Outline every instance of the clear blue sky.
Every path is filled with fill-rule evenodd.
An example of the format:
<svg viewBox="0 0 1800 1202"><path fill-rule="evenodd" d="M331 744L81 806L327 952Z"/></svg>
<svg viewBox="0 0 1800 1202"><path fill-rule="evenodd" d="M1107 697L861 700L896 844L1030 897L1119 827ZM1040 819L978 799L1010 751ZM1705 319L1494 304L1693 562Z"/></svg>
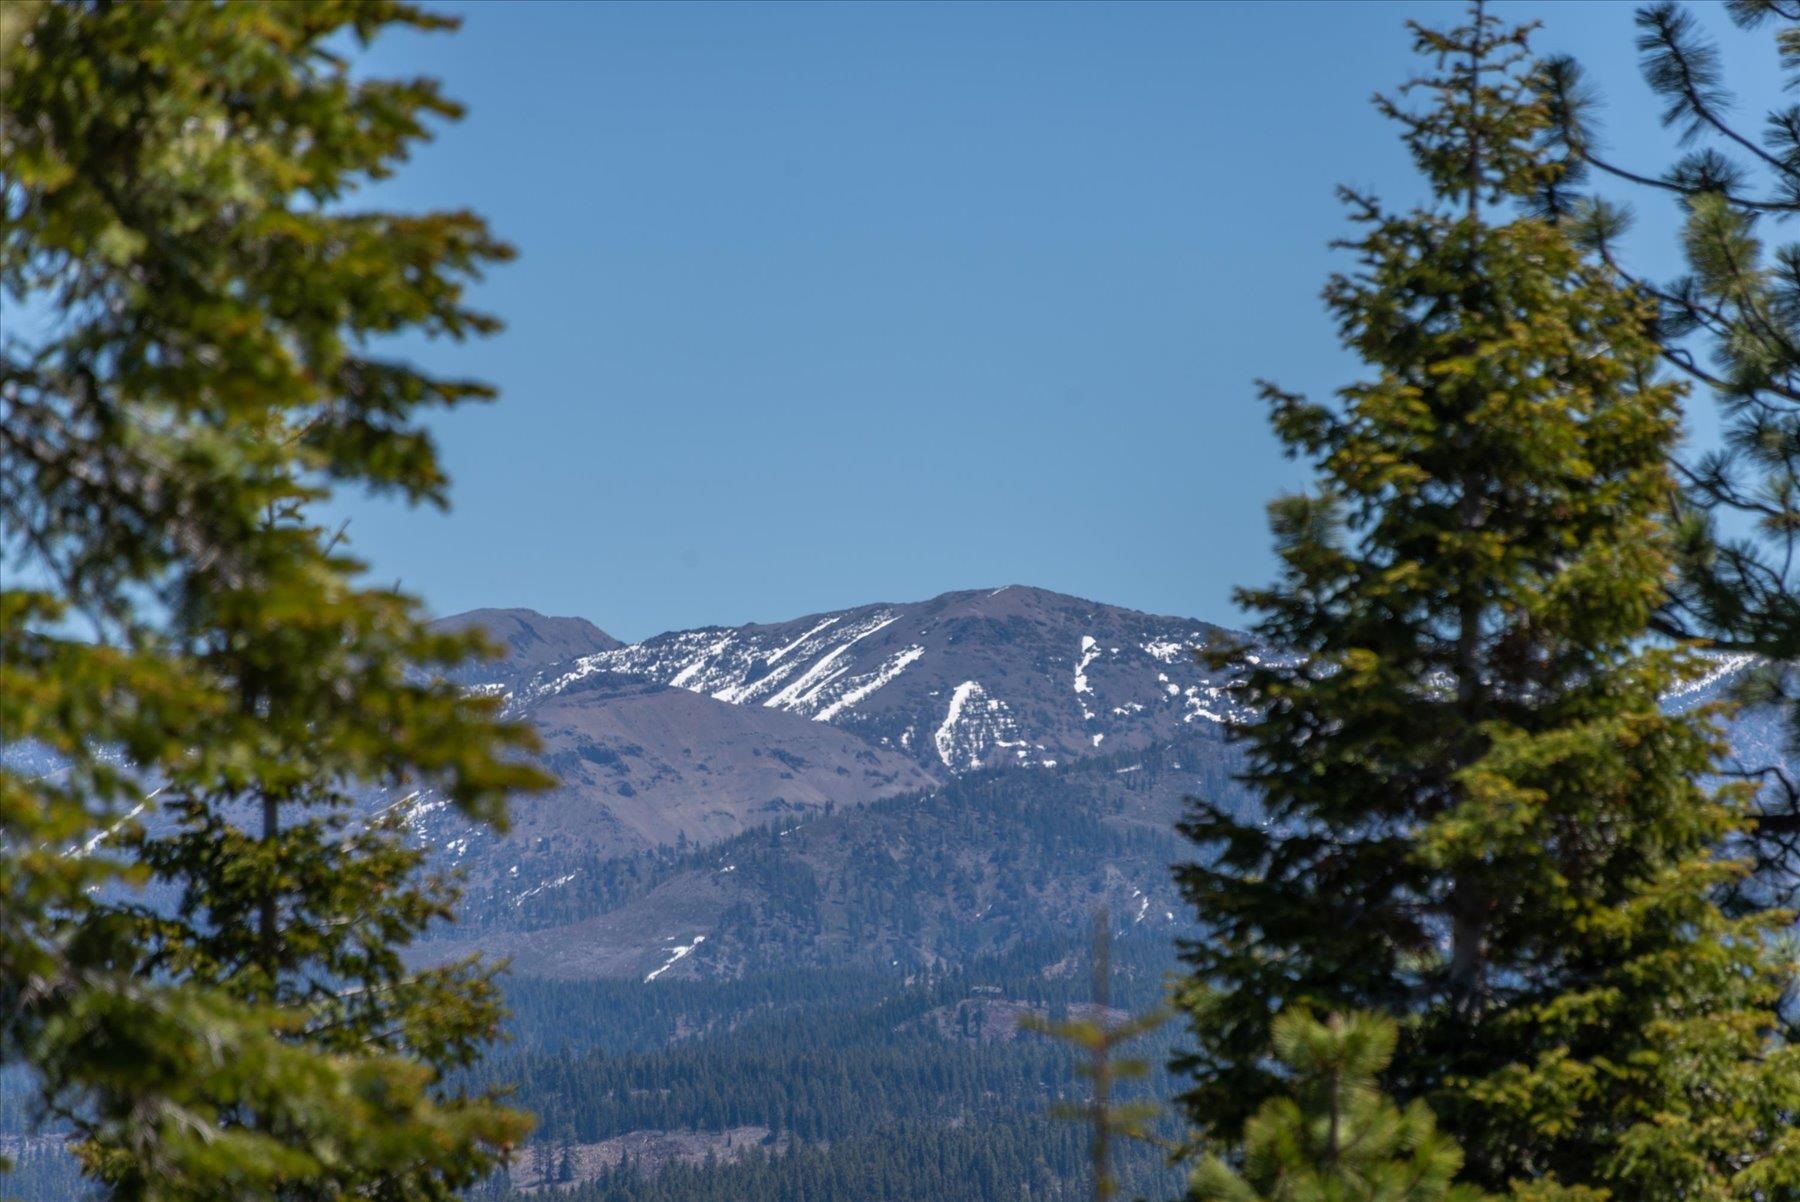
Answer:
<svg viewBox="0 0 1800 1202"><path fill-rule="evenodd" d="M455 485L452 514L353 504L355 548L442 613L494 604L585 616L626 639L680 626L787 618L815 610L1004 583L1031 583L1137 608L1233 621L1232 587L1270 574L1263 503L1303 478L1267 434L1253 378L1324 393L1351 374L1317 298L1345 224L1332 188L1345 181L1408 203L1419 191L1393 131L1367 102L1415 70L1402 20L1455 17L1459 6L1439 3L664 5L493 2L464 6L460 33L378 42L367 69L435 74L471 110L378 193L384 204L475 207L521 252L477 293L509 329L472 348L416 347L432 366L491 379L503 400L437 423ZM1576 51L1607 91L1615 150L1657 166L1668 151L1636 69L1629 3L1500 4L1506 18L1545 20L1538 48ZM1668 266L1668 219L1655 202L1644 205L1645 257ZM1732 36L1761 80L1776 81L1768 39Z"/></svg>

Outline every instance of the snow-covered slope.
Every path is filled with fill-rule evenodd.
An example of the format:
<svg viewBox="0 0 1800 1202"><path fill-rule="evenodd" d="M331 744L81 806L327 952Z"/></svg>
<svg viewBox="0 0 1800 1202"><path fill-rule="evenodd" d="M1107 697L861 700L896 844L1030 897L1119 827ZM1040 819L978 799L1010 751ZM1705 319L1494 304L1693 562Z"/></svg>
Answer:
<svg viewBox="0 0 1800 1202"><path fill-rule="evenodd" d="M1049 765L1107 748L1145 746L1195 723L1219 723L1230 717L1217 680L1200 666L1192 653L1220 630L1195 619L1155 616L1025 586L951 593L918 603L878 604L779 623L673 632L623 647L602 650L547 669L515 696L520 705L539 703L600 672L635 675L735 705L784 711L842 728L882 747L900 750L932 772L961 773L987 767Z"/></svg>

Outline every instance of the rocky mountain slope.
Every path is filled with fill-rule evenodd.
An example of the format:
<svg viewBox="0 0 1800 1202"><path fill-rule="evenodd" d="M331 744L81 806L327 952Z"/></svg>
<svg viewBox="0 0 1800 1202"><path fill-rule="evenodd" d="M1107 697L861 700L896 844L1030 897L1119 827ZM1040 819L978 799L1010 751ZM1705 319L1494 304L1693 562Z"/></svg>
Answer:
<svg viewBox="0 0 1800 1202"><path fill-rule="evenodd" d="M792 713L843 729L877 745L902 750L932 773L960 773L988 767L1044 766L1109 748L1146 746L1193 724L1221 721L1224 705L1216 680L1197 666L1192 650L1224 632L1194 619L1158 616L1028 587L952 592L923 602L871 605L779 623L671 632L628 646L602 649L544 674L516 696L526 704L561 693L595 672L639 676L735 705Z"/></svg>
<svg viewBox="0 0 1800 1202"><path fill-rule="evenodd" d="M516 872L470 894L468 919L440 951L504 953L522 975L568 979L610 977L643 980L747 976L804 966L909 971L946 969L1036 939L1060 940L1083 930L1093 911L1104 907L1122 929L1175 933L1189 930L1168 866L1193 853L1173 828L1186 796L1244 800L1230 773L1232 756L1215 731L1201 730L1141 751L1123 751L1035 772L999 769L969 774L944 786L786 822L688 850L599 865L551 839L516 849ZM554 882L552 888L518 887L523 882Z"/></svg>
<svg viewBox="0 0 1800 1202"><path fill-rule="evenodd" d="M426 797L416 819L419 830L478 885L545 890L580 864L662 848L678 849L930 787L973 772L1011 767L1044 772L1097 755L1146 749L1198 730L1215 729L1226 714L1220 690L1192 653L1220 630L1201 621L1150 615L1036 589L1015 587L953 593L918 603L878 604L779 623L673 632L625 646L580 619L548 618L528 610L482 610L445 619L446 626L480 625L511 652L504 660L464 668L460 683L505 697L509 713L536 726L544 741L543 762L562 782L554 792L515 801L513 831L504 838L464 826ZM540 880L521 867L520 857L550 847L571 867Z"/></svg>
<svg viewBox="0 0 1800 1202"><path fill-rule="evenodd" d="M605 856L658 847L713 842L753 827L841 806L851 806L931 785L937 779L908 758L833 727L774 710L734 706L641 677L591 672L567 687L542 696L523 709L543 740L542 762L561 782L552 793L515 802L513 843L551 840Z"/></svg>
<svg viewBox="0 0 1800 1202"><path fill-rule="evenodd" d="M1233 717L1218 678L1201 666L1193 650L1230 632L1198 620L1153 615L1016 585L807 616L787 622L672 632L624 646L589 625L519 610L483 611L449 620L482 623L515 651L470 684L505 696L508 711L538 727L559 789L514 803L514 830L503 838L459 823L427 797L416 829L470 881L464 924L445 948L507 954L530 975L650 979L742 975L797 963L915 969L997 952L1019 939L1075 930L1100 905L1127 923L1180 924L1167 867L1190 850L1171 829L1187 795L1238 796L1223 730ZM1677 707L1715 700L1749 664L1727 658L1669 699ZM1745 714L1732 733L1744 754L1773 754L1779 730L1770 715Z"/></svg>
<svg viewBox="0 0 1800 1202"><path fill-rule="evenodd" d="M543 668L556 663L622 647L623 643L584 619L572 617L551 617L523 608L500 609L482 608L451 616L434 624L441 629L455 631L479 627L504 654L500 659L467 663L451 674L453 680L468 687L503 692L525 682Z"/></svg>

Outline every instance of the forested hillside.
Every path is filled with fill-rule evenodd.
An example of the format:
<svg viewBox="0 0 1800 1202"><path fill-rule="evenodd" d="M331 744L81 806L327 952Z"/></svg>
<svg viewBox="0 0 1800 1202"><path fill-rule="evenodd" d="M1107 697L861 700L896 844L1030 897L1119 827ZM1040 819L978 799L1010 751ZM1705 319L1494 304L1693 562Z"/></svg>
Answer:
<svg viewBox="0 0 1800 1202"><path fill-rule="evenodd" d="M942 787L762 828L718 844L599 862L548 837L521 849L501 885L473 889L454 939L427 947L436 956L476 948L508 954L520 976L641 978L666 967L663 978L740 975L795 965L874 966L906 971L958 964L1026 939L1069 932L1102 905L1132 924L1170 932L1182 922L1167 867L1184 853L1173 825L1186 796L1201 794L1240 806L1241 790L1230 779L1231 756L1213 731L1203 730L1175 742L1097 757L1057 769L999 770L968 776ZM673 946L694 947L677 962L667 962ZM562 882L533 891L511 882Z"/></svg>
<svg viewBox="0 0 1800 1202"><path fill-rule="evenodd" d="M539 1128L511 1173L472 1193L475 1199L505 1198L544 1183L573 1190L556 1196L580 1199L738 1198L751 1202L809 1196L809 1188L855 1189L875 1198L1021 1199L1076 1198L1087 1151L1080 1127L1049 1117L1052 1103L1080 1095L1070 1050L1018 1027L1021 1015L1059 1016L1082 1008L1089 996L1088 949L1080 935L1063 934L941 971L899 975L870 968L820 968L767 972L734 980L584 981L510 980L510 1041L464 1079L472 1083L517 1083L516 1101L539 1115ZM1128 922L1114 944L1116 1007L1141 1010L1156 1004L1175 961L1166 931L1130 930ZM65 1202L74 1179L67 1156L34 1145L7 1183L25 1202ZM1143 1188L1172 1185L1160 1152L1147 1146L1125 1152L1128 1180ZM1142 1040L1141 1053L1160 1063L1176 1038L1172 1027ZM1166 1094L1170 1082L1159 1074L1142 1088Z"/></svg>
<svg viewBox="0 0 1800 1202"><path fill-rule="evenodd" d="M483 1065L483 1075L520 1082L519 1100L541 1115L542 1148L513 1179L525 1185L538 1158L556 1175L566 1158L578 1175L599 1174L580 1198L742 1197L749 1199L800 1197L808 1182L869 1191L868 1197L1030 1198L1065 1195L1079 1179L1087 1151L1080 1128L1048 1117L1053 1102L1078 1095L1070 1050L1017 1028L1021 1014L1059 1016L1083 1006L1090 991L1084 942L1068 935L1028 943L956 970L901 978L866 970L799 970L729 982L672 982L648 992L639 982L522 984L513 991L518 1042ZM1174 957L1164 934L1126 932L1115 943L1115 1006L1136 1010L1156 1005ZM1171 1185L1154 1148L1126 1153L1133 1183ZM644 1131L697 1133L681 1153L634 1147L629 1135ZM1175 1037L1169 1029L1143 1041L1142 1053L1161 1061ZM1166 1094L1170 1082L1159 1074L1143 1088Z"/></svg>

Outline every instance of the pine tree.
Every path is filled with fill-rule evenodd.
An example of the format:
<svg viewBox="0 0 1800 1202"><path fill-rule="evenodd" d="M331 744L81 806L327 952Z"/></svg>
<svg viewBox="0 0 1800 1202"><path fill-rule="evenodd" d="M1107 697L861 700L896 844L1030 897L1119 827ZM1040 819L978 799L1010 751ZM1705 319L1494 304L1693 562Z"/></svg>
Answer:
<svg viewBox="0 0 1800 1202"><path fill-rule="evenodd" d="M54 1110L83 1134L85 1164L114 1197L151 1199L442 1198L485 1175L524 1131L522 1116L447 1083L495 1032L499 1001L486 971L472 964L411 973L400 960L405 943L450 907L449 886L420 878L397 811L371 825L357 817L359 789L432 790L472 818L501 821L506 793L543 782L515 757L528 735L437 678L482 640L431 631L412 598L361 584L362 568L315 516L335 487L363 488L442 505L447 491L422 412L492 395L370 350L392 334L468 337L496 327L464 302L466 281L509 252L472 213L395 214L348 204L358 186L389 174L435 118L458 115L430 81L357 77L344 53L387 28L444 29L453 22L391 0L322 0L292 5L9 4L0 9L0 168L6 199L0 279L9 307L54 318L10 323L0 350L0 520L5 526L0 714L11 747L57 757L55 773L10 761L0 769L0 1052L37 1072ZM150 879L174 893L174 907L139 904L125 888Z"/></svg>
<svg viewBox="0 0 1800 1202"><path fill-rule="evenodd" d="M1350 246L1358 265L1325 290L1345 342L1371 369L1331 407L1265 386L1282 442L1317 466L1316 488L1271 506L1282 573L1276 586L1241 593L1264 655L1218 654L1241 668L1236 691L1256 718L1233 732L1264 815L1241 821L1220 805L1196 804L1182 827L1206 856L1178 874L1208 933L1188 949L1193 1120L1227 1145L1282 1082L1266 1061L1273 1018L1286 1007L1385 1014L1401 1026L1386 1086L1403 1104L1424 1099L1467 1154L1466 1180L1496 1190L1515 1178L1614 1191L1619 1198L1741 1198L1800 1179L1800 1060L1780 1039L1778 1003L1790 972L1769 941L1785 915L1730 918L1714 898L1743 868L1714 852L1744 825L1743 797L1699 785L1719 749L1709 714L1664 715L1658 697L1692 668L1679 649L1648 647L1645 636L1671 571L1670 539L1662 524L1680 388L1659 380L1648 304L1580 252L1557 223L1501 209L1539 193L1559 168L1539 149L1548 115L1526 72L1527 30L1505 30L1477 6L1469 25L1446 33L1415 27L1417 47L1437 68L1411 87L1431 101L1418 113L1384 99L1435 199L1409 214L1345 193L1363 232Z"/></svg>
<svg viewBox="0 0 1800 1202"><path fill-rule="evenodd" d="M1461 1150L1439 1130L1427 1104L1417 1099L1403 1111L1381 1093L1376 1079L1391 1061L1398 1029L1392 1020L1369 1015L1334 1016L1322 1023L1298 1008L1279 1016L1272 1025L1273 1051L1291 1078L1289 1092L1265 1102L1244 1128L1241 1170L1235 1170L1214 1155L1200 1162L1190 1180L1188 1199L1197 1202L1481 1202L1480 1190L1453 1184L1463 1162Z"/></svg>
<svg viewBox="0 0 1800 1202"><path fill-rule="evenodd" d="M1603 144L1597 95L1576 61L1564 55L1545 64L1542 87L1552 116L1551 142L1566 154L1566 169L1538 200L1543 211L1562 220L1629 286L1655 299L1663 360L1714 396L1724 420L1722 445L1674 460L1682 501L1679 586L1657 617L1657 627L1675 636L1704 638L1715 649L1758 656L1766 668L1745 677L1745 700L1787 703L1794 744L1800 748L1800 703L1790 666L1800 660L1800 427L1800 242L1776 242L1780 223L1800 212L1800 107L1769 100L1759 128L1746 119L1726 81L1720 50L1688 9L1666 0L1636 11L1643 75L1684 148L1666 168L1613 161ZM1788 903L1800 895L1800 782L1780 763L1750 762L1732 769L1763 785L1752 835L1762 870L1741 894L1751 904ZM1680 207L1683 275L1659 282L1635 267L1628 206L1583 190L1598 179ZM1743 30L1774 29L1772 51L1790 92L1800 84L1800 8L1783 0L1728 0L1723 9Z"/></svg>
<svg viewBox="0 0 1800 1202"><path fill-rule="evenodd" d="M1122 1100L1114 1093L1121 1084L1146 1078L1150 1068L1143 1059L1119 1055L1123 1048L1161 1025L1168 1017L1161 1009L1136 1016L1117 1017L1111 1011L1111 930L1108 912L1101 908L1094 916L1092 943L1092 1000L1087 1015L1052 1021L1028 1014L1021 1022L1022 1028L1037 1031L1065 1044L1079 1055L1075 1073L1091 1090L1088 1100L1057 1106L1053 1112L1059 1117L1079 1121L1089 1126L1092 1194L1095 1202L1106 1202L1119 1193L1113 1151L1114 1143L1125 1139L1156 1143L1151 1129L1160 1109L1147 1098Z"/></svg>

